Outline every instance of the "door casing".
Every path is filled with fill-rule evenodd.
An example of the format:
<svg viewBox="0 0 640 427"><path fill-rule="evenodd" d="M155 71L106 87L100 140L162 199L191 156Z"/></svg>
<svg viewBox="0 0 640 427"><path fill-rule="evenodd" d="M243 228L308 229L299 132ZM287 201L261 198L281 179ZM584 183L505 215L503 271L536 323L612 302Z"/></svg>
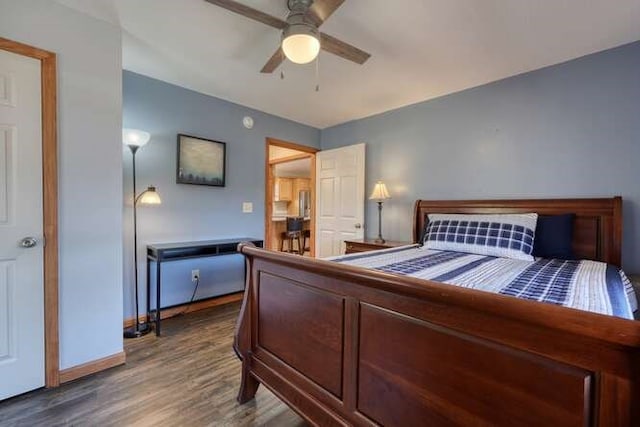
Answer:
<svg viewBox="0 0 640 427"><path fill-rule="evenodd" d="M315 148L294 143L267 137L265 147L265 247L268 247L269 241L271 234L273 206L272 207L274 179L272 165L269 158L269 146L276 146L296 150L308 155L300 157L311 157L311 176L310 180L311 196L310 203L312 207L310 223L311 225L310 254L311 258L315 256L315 243L316 233L315 220L316 216L315 207L316 188L315 179L316 172L315 169L316 165L315 154L320 150ZM294 160L290 158L287 160Z"/></svg>
<svg viewBox="0 0 640 427"><path fill-rule="evenodd" d="M44 237L44 275L43 279L44 293L45 367L45 387L56 387L60 385L59 364L59 341L58 272L58 212L57 189L57 75L56 54L45 50L0 37L0 49L39 60L41 64L41 84L42 98L41 103L42 125L43 225Z"/></svg>

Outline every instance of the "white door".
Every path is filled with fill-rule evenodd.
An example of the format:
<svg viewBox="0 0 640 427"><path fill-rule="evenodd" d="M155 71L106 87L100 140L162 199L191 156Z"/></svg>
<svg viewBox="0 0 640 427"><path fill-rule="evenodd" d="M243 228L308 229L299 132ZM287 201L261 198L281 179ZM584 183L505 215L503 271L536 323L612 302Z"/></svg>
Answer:
<svg viewBox="0 0 640 427"><path fill-rule="evenodd" d="M317 203L316 249L315 253L319 258L343 254L345 249L344 240L359 239L364 237L365 177L365 143L335 149L323 151L316 153L316 167Z"/></svg>
<svg viewBox="0 0 640 427"><path fill-rule="evenodd" d="M43 234L41 134L41 97L40 64L38 60L0 50L0 400L44 386L44 306L42 238Z"/></svg>

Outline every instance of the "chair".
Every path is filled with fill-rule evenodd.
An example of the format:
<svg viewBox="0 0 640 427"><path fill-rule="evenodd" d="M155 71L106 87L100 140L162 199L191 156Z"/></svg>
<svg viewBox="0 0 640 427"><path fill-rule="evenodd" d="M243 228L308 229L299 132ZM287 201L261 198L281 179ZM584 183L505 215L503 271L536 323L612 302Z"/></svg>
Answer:
<svg viewBox="0 0 640 427"><path fill-rule="evenodd" d="M298 248L296 252L302 256L304 249L302 242L303 229L303 225L304 217L286 217L286 231L281 233L280 238L280 251L284 251L284 241L287 240L288 242L288 246L286 252L293 253L293 246L294 238L297 242Z"/></svg>
<svg viewBox="0 0 640 427"><path fill-rule="evenodd" d="M310 244L311 230L307 229L302 231L303 244L302 255L304 255L304 252L310 252Z"/></svg>

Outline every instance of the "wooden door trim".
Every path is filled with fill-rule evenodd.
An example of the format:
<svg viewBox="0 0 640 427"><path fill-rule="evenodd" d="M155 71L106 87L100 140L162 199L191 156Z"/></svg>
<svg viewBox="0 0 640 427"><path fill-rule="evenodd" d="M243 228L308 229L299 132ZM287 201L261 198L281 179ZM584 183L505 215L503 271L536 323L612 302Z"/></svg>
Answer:
<svg viewBox="0 0 640 427"><path fill-rule="evenodd" d="M270 242L272 221L271 220L273 214L272 210L273 188L274 179L273 170L273 165L278 162L270 162L269 157L269 146L275 146L295 150L308 154L304 155L300 155L300 158L306 157L310 157L311 163L310 181L311 195L311 210L310 223L311 235L309 244L311 257L315 257L315 244L316 226L315 222L316 214L315 202L316 196L316 178L315 174L316 166L316 153L320 151L319 149L273 138L267 137L265 145L265 239L265 248L269 249Z"/></svg>
<svg viewBox="0 0 640 427"><path fill-rule="evenodd" d="M268 137L267 138L267 149L269 145L278 146L284 148L292 149L293 150L305 152L313 154L317 153L320 149L295 143ZM268 155L267 160L268 162Z"/></svg>
<svg viewBox="0 0 640 427"><path fill-rule="evenodd" d="M43 218L43 229L45 242L44 249L44 322L45 344L45 387L57 387L60 383L59 355L58 258L58 213L57 180L57 77L56 53L51 52L0 37L0 49L39 60L41 64L41 81L42 99L41 103L42 125Z"/></svg>
<svg viewBox="0 0 640 427"><path fill-rule="evenodd" d="M311 153L303 153L294 155L291 156L283 157L271 160L269 160L269 164L273 165L281 163L285 163L304 159L311 158L315 155Z"/></svg>
<svg viewBox="0 0 640 427"><path fill-rule="evenodd" d="M317 189L316 182L316 154L314 153L311 162L311 172L310 187L311 191L310 198L311 213L310 220L310 231L311 229L309 246L310 250L310 256L315 258L316 244L316 217L317 219L316 198Z"/></svg>

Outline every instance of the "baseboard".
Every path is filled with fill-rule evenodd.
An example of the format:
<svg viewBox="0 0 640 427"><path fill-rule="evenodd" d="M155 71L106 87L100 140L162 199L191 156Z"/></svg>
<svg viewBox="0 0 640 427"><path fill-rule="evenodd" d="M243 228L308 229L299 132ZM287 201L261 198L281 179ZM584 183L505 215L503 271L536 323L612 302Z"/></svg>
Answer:
<svg viewBox="0 0 640 427"><path fill-rule="evenodd" d="M120 365L125 364L126 356L124 350L122 352L109 356L69 368L60 371L60 383L64 383L86 376Z"/></svg>
<svg viewBox="0 0 640 427"><path fill-rule="evenodd" d="M184 313L189 313L235 302L241 301L244 295L243 291L231 294L195 302L190 305L186 304L175 306L169 308L161 309L161 319L165 319ZM135 326L134 317L124 319L123 324L123 328L125 329ZM146 316L140 316L138 321L143 322L146 320Z"/></svg>

